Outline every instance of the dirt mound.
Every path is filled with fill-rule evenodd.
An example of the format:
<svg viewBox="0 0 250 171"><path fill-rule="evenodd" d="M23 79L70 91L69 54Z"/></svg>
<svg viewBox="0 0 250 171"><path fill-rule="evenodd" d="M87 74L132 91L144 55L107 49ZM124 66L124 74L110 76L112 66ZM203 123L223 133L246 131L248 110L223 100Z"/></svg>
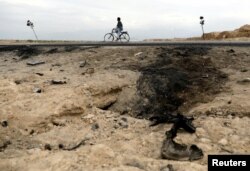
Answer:
<svg viewBox="0 0 250 171"><path fill-rule="evenodd" d="M250 37L250 25L245 25L241 27L240 28L233 31L229 31L217 32L213 32L204 34L205 39L208 40L214 40L233 38Z"/></svg>

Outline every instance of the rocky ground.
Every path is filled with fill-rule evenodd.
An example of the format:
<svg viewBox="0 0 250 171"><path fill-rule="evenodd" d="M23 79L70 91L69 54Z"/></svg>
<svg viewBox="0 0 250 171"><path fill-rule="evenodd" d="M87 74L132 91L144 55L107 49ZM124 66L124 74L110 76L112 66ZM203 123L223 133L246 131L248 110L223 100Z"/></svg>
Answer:
<svg viewBox="0 0 250 171"><path fill-rule="evenodd" d="M38 48L0 49L0 123L0 169L5 171L14 170L31 170L56 170L61 171L76 170L149 171L153 170L165 171L170 170L170 164L174 171L202 171L207 170L207 154L250 154L250 148L250 107L250 67L250 49L235 47L206 48L202 47L122 47L118 48L110 47L69 47L67 48ZM176 113L177 111L195 118L193 122L197 129L193 135L180 130L174 141L183 144L195 144L203 150L204 155L202 159L194 161L178 161L162 159L161 154L161 149L165 136L165 132L171 128L173 124L161 124L151 128L148 117L161 114Z"/></svg>

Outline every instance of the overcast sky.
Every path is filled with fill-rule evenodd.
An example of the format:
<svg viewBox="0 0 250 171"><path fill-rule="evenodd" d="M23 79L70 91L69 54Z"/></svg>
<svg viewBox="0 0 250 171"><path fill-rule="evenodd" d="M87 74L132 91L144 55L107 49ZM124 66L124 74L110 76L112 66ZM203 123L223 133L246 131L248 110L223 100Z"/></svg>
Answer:
<svg viewBox="0 0 250 171"><path fill-rule="evenodd" d="M31 29L26 26L26 22L28 19L33 22L39 39L56 40L102 40L104 34L116 26L116 17L121 17L124 27L130 34L132 39L137 40L141 40L149 38L167 38L201 36L201 28L199 22L199 18L201 15L205 17L205 32L228 30L232 30L250 22L250 0L0 0L0 39L35 39Z"/></svg>

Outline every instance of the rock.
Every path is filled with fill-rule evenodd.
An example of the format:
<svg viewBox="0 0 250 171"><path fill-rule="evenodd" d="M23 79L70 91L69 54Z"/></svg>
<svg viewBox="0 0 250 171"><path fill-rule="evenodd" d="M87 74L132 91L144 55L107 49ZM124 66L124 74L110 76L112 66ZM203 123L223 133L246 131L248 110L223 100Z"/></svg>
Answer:
<svg viewBox="0 0 250 171"><path fill-rule="evenodd" d="M113 96L109 96L105 97L104 95L104 97L96 99L94 103L94 105L98 108L104 110L108 110L115 102L116 104L117 98L118 97Z"/></svg>
<svg viewBox="0 0 250 171"><path fill-rule="evenodd" d="M118 123L121 128L128 128L128 123L123 121L121 121Z"/></svg>
<svg viewBox="0 0 250 171"><path fill-rule="evenodd" d="M223 112L219 111L215 113L217 114L215 115L223 115Z"/></svg>
<svg viewBox="0 0 250 171"><path fill-rule="evenodd" d="M15 82L14 80L15 84L19 85L20 83L21 85L21 80L15 80Z"/></svg>
<svg viewBox="0 0 250 171"><path fill-rule="evenodd" d="M96 116L93 114L89 114L85 116L80 117L82 118L80 119L92 119Z"/></svg>
<svg viewBox="0 0 250 171"><path fill-rule="evenodd" d="M64 149L64 145L63 144L59 144L58 147L60 149Z"/></svg>
<svg viewBox="0 0 250 171"><path fill-rule="evenodd" d="M27 80L23 79L21 80L16 80L14 81L16 85L22 84L23 82L27 82Z"/></svg>
<svg viewBox="0 0 250 171"><path fill-rule="evenodd" d="M58 126L65 126L66 124L66 120L64 119L56 118L51 121L53 125Z"/></svg>
<svg viewBox="0 0 250 171"><path fill-rule="evenodd" d="M35 73L40 76L44 76L44 74L42 73Z"/></svg>
<svg viewBox="0 0 250 171"><path fill-rule="evenodd" d="M225 146L226 145L228 144L228 141L224 138L220 140L219 139L218 143Z"/></svg>
<svg viewBox="0 0 250 171"><path fill-rule="evenodd" d="M209 78L209 75L208 74L204 74L203 76L202 74L202 78Z"/></svg>
<svg viewBox="0 0 250 171"><path fill-rule="evenodd" d="M139 52L134 55L135 57L139 56L143 54L143 52Z"/></svg>
<svg viewBox="0 0 250 171"><path fill-rule="evenodd" d="M33 91L35 93L41 93L42 92L41 88L34 88Z"/></svg>
<svg viewBox="0 0 250 171"><path fill-rule="evenodd" d="M27 62L27 65L34 66L44 64L46 63L43 61L35 61L33 62Z"/></svg>
<svg viewBox="0 0 250 171"><path fill-rule="evenodd" d="M235 50L233 49L231 49L226 51L229 53L235 53Z"/></svg>
<svg viewBox="0 0 250 171"><path fill-rule="evenodd" d="M88 68L85 73L89 74L93 74L95 72L94 68Z"/></svg>
<svg viewBox="0 0 250 171"><path fill-rule="evenodd" d="M113 128L116 129L120 128L119 127L118 123L117 125L116 123Z"/></svg>
<svg viewBox="0 0 250 171"><path fill-rule="evenodd" d="M117 122L114 126L115 129L122 128L128 128L127 118L123 118L125 117L121 118L121 119L118 123ZM119 120L115 119L113 120L116 122Z"/></svg>
<svg viewBox="0 0 250 171"><path fill-rule="evenodd" d="M56 63L51 65L53 67L57 66L59 67L63 66L59 63Z"/></svg>
<svg viewBox="0 0 250 171"><path fill-rule="evenodd" d="M66 84L67 82L66 81L58 80L51 80L51 84Z"/></svg>
<svg viewBox="0 0 250 171"><path fill-rule="evenodd" d="M7 127L8 126L8 122L9 121L5 120L1 122L2 127Z"/></svg>
<svg viewBox="0 0 250 171"><path fill-rule="evenodd" d="M224 152L226 152L232 154L233 152L233 151L224 147L221 147L221 151Z"/></svg>
<svg viewBox="0 0 250 171"><path fill-rule="evenodd" d="M243 68L239 71L244 72L246 72L249 71L245 68Z"/></svg>
<svg viewBox="0 0 250 171"><path fill-rule="evenodd" d="M169 164L166 166L161 168L160 171L174 171L173 166L174 165Z"/></svg>
<svg viewBox="0 0 250 171"><path fill-rule="evenodd" d="M52 149L50 144L45 144L44 149L47 150L51 151Z"/></svg>
<svg viewBox="0 0 250 171"><path fill-rule="evenodd" d="M33 129L28 133L31 135L33 135L35 132Z"/></svg>
<svg viewBox="0 0 250 171"><path fill-rule="evenodd" d="M85 112L85 108L84 108L78 104L75 103L70 101L69 102L67 101L61 104L56 108L55 113L58 116L71 116L80 115L84 113Z"/></svg>
<svg viewBox="0 0 250 171"><path fill-rule="evenodd" d="M95 131L96 130L100 128L99 124L97 123L96 123L92 125L91 130Z"/></svg>
<svg viewBox="0 0 250 171"><path fill-rule="evenodd" d="M201 137L200 142L205 143L211 143L211 140L206 138L202 138Z"/></svg>
<svg viewBox="0 0 250 171"><path fill-rule="evenodd" d="M239 81L236 82L240 84L245 84L250 83L250 78L245 78Z"/></svg>
<svg viewBox="0 0 250 171"><path fill-rule="evenodd" d="M123 74L118 74L118 77L121 78L125 78L125 75Z"/></svg>
<svg viewBox="0 0 250 171"><path fill-rule="evenodd" d="M87 64L86 59L85 61L81 61L79 67L83 67Z"/></svg>
<svg viewBox="0 0 250 171"><path fill-rule="evenodd" d="M127 118L123 117L120 119L125 122L128 122Z"/></svg>
<svg viewBox="0 0 250 171"><path fill-rule="evenodd" d="M231 126L231 123L229 122L224 122L224 124L223 122L224 126L229 127Z"/></svg>
<svg viewBox="0 0 250 171"><path fill-rule="evenodd" d="M11 144L11 141L8 140L3 143L0 143L0 152L3 152L8 146L9 145Z"/></svg>

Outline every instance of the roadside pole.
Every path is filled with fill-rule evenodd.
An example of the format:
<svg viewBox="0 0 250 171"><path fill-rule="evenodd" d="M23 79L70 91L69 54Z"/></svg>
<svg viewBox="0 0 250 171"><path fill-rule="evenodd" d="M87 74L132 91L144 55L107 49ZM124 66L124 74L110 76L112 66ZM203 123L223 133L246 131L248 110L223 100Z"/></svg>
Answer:
<svg viewBox="0 0 250 171"><path fill-rule="evenodd" d="M203 40L205 40L204 29L204 27L203 27L205 23L204 17L202 16L200 16L200 22L202 30L202 36Z"/></svg>
<svg viewBox="0 0 250 171"><path fill-rule="evenodd" d="M37 41L38 39L37 35L34 29L34 26L33 21L32 23L29 19L27 22L27 26L29 26L32 30L36 38Z"/></svg>

